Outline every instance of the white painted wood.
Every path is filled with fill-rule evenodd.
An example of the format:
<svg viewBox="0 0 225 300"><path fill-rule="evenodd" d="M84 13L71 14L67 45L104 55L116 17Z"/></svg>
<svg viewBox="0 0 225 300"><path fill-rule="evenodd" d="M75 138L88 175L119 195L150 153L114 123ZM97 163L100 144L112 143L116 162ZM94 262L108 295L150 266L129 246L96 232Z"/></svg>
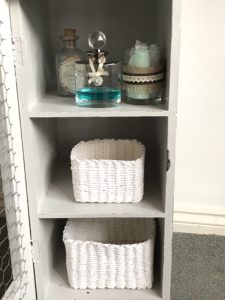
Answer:
<svg viewBox="0 0 225 300"><path fill-rule="evenodd" d="M11 240L14 239L21 249L16 249L15 245L10 247L15 254L11 253L11 260L13 277L13 281L8 289L2 299L12 299L17 300L22 298L25 300L36 299L35 290L34 271L32 257L30 239L31 241L27 196L24 163L23 150L23 143L21 135L20 118L18 103L13 51L11 36L12 36L10 18L9 5L7 0L2 0L0 5L1 37L5 40L1 45L1 54L4 55L2 62L3 63L4 71L8 73L5 78L5 87L7 90L7 104L10 109L10 113L7 111L10 115L10 119L11 125L8 129L13 139L12 149L15 153L14 160L7 163L16 165L16 171L13 183L14 189L11 193L15 193L14 199L7 198L13 203L10 206L8 203L8 208L19 207L19 213L15 212L14 222L18 222L22 226L9 226L7 230ZM21 235L22 237L20 242L14 237ZM24 289L21 285L23 284L28 286ZM21 267L21 277L18 275ZM19 182L16 187L15 181ZM24 265L22 262L23 258L25 260ZM16 200L17 194L18 192L19 196ZM6 209L6 219L8 217ZM13 219L9 222L12 223Z"/></svg>
<svg viewBox="0 0 225 300"><path fill-rule="evenodd" d="M156 237L155 250L155 272L159 278L160 285L161 289L161 295L164 300L164 298L168 299L165 297L165 282L170 279L165 272L165 270L167 266L167 245L165 242L166 237L167 239L167 234L165 226L166 219L158 219L157 222L157 229L156 233L157 233ZM170 298L170 294L166 295L167 297L169 296Z"/></svg>
<svg viewBox="0 0 225 300"><path fill-rule="evenodd" d="M45 225L39 221L37 212L39 205L39 199L45 195L50 179L49 166L55 155L54 131L51 130L54 124L47 120L41 120L38 127L30 121L28 113L30 109L38 100L44 92L47 74L44 70L48 70L47 56L49 47L48 42L49 40L47 28L47 5L46 1L23 1L22 6L20 1L10 0L11 21L13 36L20 38L22 47L22 64L17 65L16 70L22 133L25 164L26 179L30 217L30 221L32 240L39 245L40 251L40 260L34 263L35 268L36 290L38 296L38 300L43 300L45 291L48 285L51 266L50 250L45 245L50 240L52 233L52 224ZM35 296L29 299L35 299Z"/></svg>
<svg viewBox="0 0 225 300"><path fill-rule="evenodd" d="M47 295L46 300L50 300L54 299L57 300L68 299L91 300L106 300L104 299L113 300L123 300L127 299L132 300L157 300L162 299L158 293L154 288L151 290L135 290L123 289L119 290L119 289L115 290L111 289L101 290L78 290L76 291L67 286L67 280L63 280L59 277L53 277L52 281L49 287L49 292Z"/></svg>
<svg viewBox="0 0 225 300"><path fill-rule="evenodd" d="M167 86L168 90L169 104L169 110L174 117L176 117L175 116L177 112L178 90L179 72L179 65L180 59L179 61L180 53L180 44L181 22L181 9L182 1L180 0L173 0L172 2L171 21L171 35L169 39L168 37L168 42L169 44L170 42L171 46L167 51L168 51L167 56L171 58L168 61L170 73L169 74L169 83ZM175 139L176 136L176 132L175 127L173 133ZM169 1L171 0L166 0Z"/></svg>
<svg viewBox="0 0 225 300"><path fill-rule="evenodd" d="M225 235L225 211L223 207L220 208L216 207L201 207L197 206L193 207L194 206L183 206L175 207L174 214L173 232L183 232L197 234L210 234Z"/></svg>
<svg viewBox="0 0 225 300"><path fill-rule="evenodd" d="M166 214L164 226L164 240L163 244L164 248L163 259L164 257L163 268L163 299L168 300L170 299L171 276L172 256L172 252L173 214L174 188L175 160L175 152L176 130L176 114L178 87L179 58L180 27L180 20L181 0L172 0L172 7L169 6L171 10L171 39L167 33L167 43L171 45L169 48L167 45L167 52L170 57L167 64L169 68L169 83L167 86L168 91L169 107L168 130L168 141L167 145L169 153L170 167L167 173L166 184L166 191L165 198L166 196L165 214Z"/></svg>
<svg viewBox="0 0 225 300"><path fill-rule="evenodd" d="M39 212L39 218L85 218L120 217L150 217L159 218L164 217L163 203L160 192L159 183L153 183L146 189L143 200L139 203L107 204L91 203L81 203L75 202L72 187L72 177L69 164L61 163L55 168L53 181L50 183L48 191L42 202Z"/></svg>
<svg viewBox="0 0 225 300"><path fill-rule="evenodd" d="M109 108L91 108L79 107L75 105L75 100L56 96L56 95L47 94L42 97L41 101L32 108L29 114L30 118L60 118L83 117L135 117L154 116L152 117L168 116L167 106L165 105L148 106L140 105L133 105L122 103L118 106Z"/></svg>
<svg viewBox="0 0 225 300"><path fill-rule="evenodd" d="M186 233L195 234L208 235L212 235L225 236L225 226L215 226L202 224L177 222L174 222L173 227L173 231L176 233Z"/></svg>

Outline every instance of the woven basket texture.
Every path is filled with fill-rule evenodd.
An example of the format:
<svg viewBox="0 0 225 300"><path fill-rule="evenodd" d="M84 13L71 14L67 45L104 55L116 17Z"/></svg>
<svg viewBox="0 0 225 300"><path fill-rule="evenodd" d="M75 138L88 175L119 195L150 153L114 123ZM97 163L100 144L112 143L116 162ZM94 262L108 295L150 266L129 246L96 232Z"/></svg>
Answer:
<svg viewBox="0 0 225 300"><path fill-rule="evenodd" d="M99 219L76 220L68 220L63 233L63 239L66 250L66 262L69 284L75 289L94 289L115 288L122 289L126 288L131 289L143 289L152 287L153 277L153 258L155 234L155 221L152 219Z"/></svg>
<svg viewBox="0 0 225 300"><path fill-rule="evenodd" d="M136 140L122 140L106 139L104 140L94 140L85 142L81 142L72 149L71 156L71 160L72 180L75 200L81 202L107 202L109 203L114 202L118 203L123 202L139 202L142 200L144 191L144 169L145 147L144 145Z"/></svg>

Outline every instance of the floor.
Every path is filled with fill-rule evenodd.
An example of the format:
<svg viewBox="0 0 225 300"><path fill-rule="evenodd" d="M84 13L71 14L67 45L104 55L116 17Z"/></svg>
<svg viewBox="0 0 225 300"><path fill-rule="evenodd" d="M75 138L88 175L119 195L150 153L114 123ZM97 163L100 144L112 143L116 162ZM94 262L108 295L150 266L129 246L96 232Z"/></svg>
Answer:
<svg viewBox="0 0 225 300"><path fill-rule="evenodd" d="M171 300L225 300L225 237L212 235L198 235L179 233L175 233L173 237L173 254L172 279Z"/></svg>

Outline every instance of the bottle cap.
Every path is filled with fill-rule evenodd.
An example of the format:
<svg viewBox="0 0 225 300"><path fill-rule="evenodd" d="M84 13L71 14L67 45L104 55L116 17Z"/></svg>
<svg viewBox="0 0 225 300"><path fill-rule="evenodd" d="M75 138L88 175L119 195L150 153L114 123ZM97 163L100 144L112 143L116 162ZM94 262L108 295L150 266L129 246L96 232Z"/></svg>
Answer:
<svg viewBox="0 0 225 300"><path fill-rule="evenodd" d="M98 31L90 34L89 34L88 38L88 42L89 46L93 49L91 51L87 51L86 53L93 62L94 63L98 63L104 57L109 53L107 51L103 51L102 48L105 46L106 42L106 37L104 33L100 31Z"/></svg>
<svg viewBox="0 0 225 300"><path fill-rule="evenodd" d="M74 29L64 29L64 34L63 39L68 40L74 40L76 37L76 30Z"/></svg>
<svg viewBox="0 0 225 300"><path fill-rule="evenodd" d="M88 41L89 45L92 49L97 50L100 52L101 49L105 46L106 42L106 37L104 33L100 31L96 31L98 32L94 32L90 34L89 33Z"/></svg>

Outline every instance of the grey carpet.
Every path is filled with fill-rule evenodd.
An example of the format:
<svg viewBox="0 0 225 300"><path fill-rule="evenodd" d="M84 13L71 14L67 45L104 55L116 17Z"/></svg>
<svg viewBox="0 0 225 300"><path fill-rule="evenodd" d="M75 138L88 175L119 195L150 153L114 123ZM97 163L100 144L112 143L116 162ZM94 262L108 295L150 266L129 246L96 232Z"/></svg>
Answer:
<svg viewBox="0 0 225 300"><path fill-rule="evenodd" d="M172 277L171 300L225 300L225 237L212 235L198 235L179 233L173 235L173 254Z"/></svg>

